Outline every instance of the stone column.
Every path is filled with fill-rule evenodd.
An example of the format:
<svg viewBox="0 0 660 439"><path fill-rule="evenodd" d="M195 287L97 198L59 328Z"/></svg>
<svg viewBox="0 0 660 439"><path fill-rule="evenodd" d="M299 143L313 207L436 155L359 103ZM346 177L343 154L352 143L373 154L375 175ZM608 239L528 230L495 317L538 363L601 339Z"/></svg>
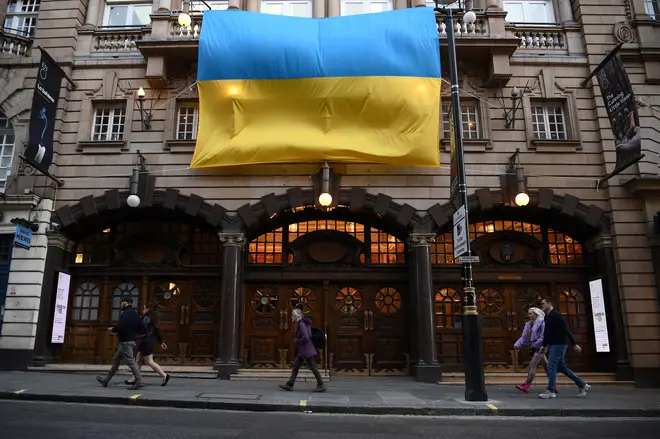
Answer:
<svg viewBox="0 0 660 439"><path fill-rule="evenodd" d="M503 10L503 0L485 0L486 8L486 9Z"/></svg>
<svg viewBox="0 0 660 439"><path fill-rule="evenodd" d="M241 9L241 0L229 0L228 10L229 9Z"/></svg>
<svg viewBox="0 0 660 439"><path fill-rule="evenodd" d="M330 17L340 16L341 12L340 0L327 0L327 5L328 11L327 16Z"/></svg>
<svg viewBox="0 0 660 439"><path fill-rule="evenodd" d="M247 0L246 3L246 10L248 11L255 12L259 12L260 8L260 1L258 0Z"/></svg>
<svg viewBox="0 0 660 439"><path fill-rule="evenodd" d="M231 374L236 373L241 361L240 343L241 301L243 290L244 248L246 242L245 235L241 233L219 233L218 235L223 247L222 285L221 290L221 307L218 357L214 369L218 371L218 379L229 379Z"/></svg>
<svg viewBox="0 0 660 439"><path fill-rule="evenodd" d="M599 235L592 243L597 266L597 276L602 279L604 293L606 301L607 311L608 330L614 350L614 354L616 362L616 379L622 381L631 381L633 378L628 353L622 307L617 276L617 269L614 255L612 239L611 235Z"/></svg>
<svg viewBox="0 0 660 439"><path fill-rule="evenodd" d="M574 22L572 9L571 4L571 0L558 0L559 22L563 24L566 23L572 23Z"/></svg>
<svg viewBox="0 0 660 439"><path fill-rule="evenodd" d="M411 0L411 7L426 7L426 2L423 0Z"/></svg>
<svg viewBox="0 0 660 439"><path fill-rule="evenodd" d="M5 19L8 5L8 0L0 0L0 21L3 25L4 26Z"/></svg>
<svg viewBox="0 0 660 439"><path fill-rule="evenodd" d="M163 12L172 10L172 0L156 0L158 7L154 9L156 10L154 11L163 11Z"/></svg>
<svg viewBox="0 0 660 439"><path fill-rule="evenodd" d="M103 0L89 0L88 3L85 21L85 27L97 27L99 24L99 13L101 2Z"/></svg>
<svg viewBox="0 0 660 439"><path fill-rule="evenodd" d="M313 10L313 18L325 18L326 16L326 4L325 0L313 0L312 4Z"/></svg>
<svg viewBox="0 0 660 439"><path fill-rule="evenodd" d="M71 259L71 252L74 243L58 232L47 233L48 244L45 262L39 310L39 318L36 331L34 355L32 365L36 367L42 367L58 358L61 358L61 344L54 344L50 342L58 277L58 273L66 270Z"/></svg>
<svg viewBox="0 0 660 439"><path fill-rule="evenodd" d="M434 383L441 380L441 367L437 360L435 338L434 297L431 271L430 248L435 238L435 234L429 233L411 233L408 243L411 252L410 271L412 289L411 294L416 296L414 302L416 306L414 323L416 327L416 335L413 341L416 345L416 354L413 372L416 380L421 382Z"/></svg>

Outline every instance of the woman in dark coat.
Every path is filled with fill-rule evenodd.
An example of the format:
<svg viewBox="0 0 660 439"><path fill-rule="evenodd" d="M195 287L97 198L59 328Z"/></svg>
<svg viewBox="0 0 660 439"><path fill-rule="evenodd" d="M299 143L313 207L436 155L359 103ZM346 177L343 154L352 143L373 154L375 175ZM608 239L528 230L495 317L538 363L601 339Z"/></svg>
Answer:
<svg viewBox="0 0 660 439"><path fill-rule="evenodd" d="M313 391L318 392L325 392L326 388L321 375L315 362L314 358L318 353L312 341L311 330L311 320L304 317L304 313L301 309L297 308L292 311L292 320L296 326L295 339L294 339L297 350L297 354L293 364L291 375L287 383L279 386L282 390L292 391L296 379L301 365L306 363L316 379L317 383L317 388Z"/></svg>
<svg viewBox="0 0 660 439"><path fill-rule="evenodd" d="M157 340L163 350L167 350L167 345L163 342L161 333L156 325L155 316L150 312L156 310L157 306L156 304L149 306L145 305L143 308L143 315L144 333L139 336L138 341L138 353L136 361L139 368L142 360L148 365L157 373L162 377L162 381L161 386L166 386L170 379L170 375L165 373L159 365L154 361L153 356L156 340ZM130 381L126 381L126 384L134 384Z"/></svg>

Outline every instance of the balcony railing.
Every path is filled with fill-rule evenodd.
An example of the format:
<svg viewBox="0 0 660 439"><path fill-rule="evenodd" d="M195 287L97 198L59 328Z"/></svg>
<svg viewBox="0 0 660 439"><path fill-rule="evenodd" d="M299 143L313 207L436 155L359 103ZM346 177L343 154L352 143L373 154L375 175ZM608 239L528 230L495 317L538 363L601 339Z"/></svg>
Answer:
<svg viewBox="0 0 660 439"><path fill-rule="evenodd" d="M31 37L22 36L3 32L1 36L0 52L3 54L9 54L17 56L31 56L31 49L33 41Z"/></svg>
<svg viewBox="0 0 660 439"><path fill-rule="evenodd" d="M507 31L514 35L516 38L520 39L520 44L519 49L526 50L551 51L561 51L567 49L566 32L560 27L552 27L544 26L532 27L528 26L522 27L514 25L507 25Z"/></svg>
<svg viewBox="0 0 660 439"><path fill-rule="evenodd" d="M108 28L94 31L93 44L93 52L129 53L138 51L136 42L143 39L145 31L141 28L112 29Z"/></svg>

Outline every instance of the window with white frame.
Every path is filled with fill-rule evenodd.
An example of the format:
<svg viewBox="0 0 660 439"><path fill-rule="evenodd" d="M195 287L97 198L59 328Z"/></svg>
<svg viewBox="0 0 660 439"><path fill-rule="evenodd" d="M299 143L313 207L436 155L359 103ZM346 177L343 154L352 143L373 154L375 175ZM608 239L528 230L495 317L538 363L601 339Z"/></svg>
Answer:
<svg viewBox="0 0 660 439"><path fill-rule="evenodd" d="M108 105L106 106L99 106L94 110L94 114L92 132L92 141L118 141L123 140L124 134L126 115L126 110L125 106L117 105Z"/></svg>
<svg viewBox="0 0 660 439"><path fill-rule="evenodd" d="M646 14L647 14L651 17L656 20L660 20L660 0L644 0L645 10Z"/></svg>
<svg viewBox="0 0 660 439"><path fill-rule="evenodd" d="M263 0L261 3L261 12L269 14L291 16L308 18L312 18L312 4L311 0L287 0L279 1Z"/></svg>
<svg viewBox="0 0 660 439"><path fill-rule="evenodd" d="M6 182L11 173L15 140L13 127L10 121L4 114L0 112L0 191L4 192L6 188Z"/></svg>
<svg viewBox="0 0 660 439"><path fill-rule="evenodd" d="M110 27L142 26L150 24L150 15L154 6L152 1L142 1L110 0L106 0L106 6L104 16L103 25Z"/></svg>
<svg viewBox="0 0 660 439"><path fill-rule="evenodd" d="M189 103L181 104L178 109L177 128L176 136L177 140L195 140L197 136L199 121L199 113L197 104Z"/></svg>
<svg viewBox="0 0 660 439"><path fill-rule="evenodd" d="M12 33L25 36L29 36L33 35L36 27L38 14L40 6L40 0L9 0L5 17L4 31L8 33Z"/></svg>
<svg viewBox="0 0 660 439"><path fill-rule="evenodd" d="M210 9L211 10L227 10L230 3L226 0L206 0L205 2L198 0L193 0L192 5L191 12L203 12Z"/></svg>
<svg viewBox="0 0 660 439"><path fill-rule="evenodd" d="M393 9L393 0L341 0L341 15L343 16L390 11Z"/></svg>
<svg viewBox="0 0 660 439"><path fill-rule="evenodd" d="M481 126L479 114L479 108L477 104L468 103L468 104L461 104L461 110L463 133L463 139L481 139ZM448 140L450 136L449 131L450 124L449 123L449 105L442 105L443 128L444 138Z"/></svg>
<svg viewBox="0 0 660 439"><path fill-rule="evenodd" d="M566 113L563 105L559 103L546 104L532 103L531 106L532 126L534 135L534 139L541 140L566 140L568 136L566 118Z"/></svg>
<svg viewBox="0 0 660 439"><path fill-rule="evenodd" d="M541 24L552 24L556 23L553 0L504 0L504 10L508 12L505 20L512 23Z"/></svg>

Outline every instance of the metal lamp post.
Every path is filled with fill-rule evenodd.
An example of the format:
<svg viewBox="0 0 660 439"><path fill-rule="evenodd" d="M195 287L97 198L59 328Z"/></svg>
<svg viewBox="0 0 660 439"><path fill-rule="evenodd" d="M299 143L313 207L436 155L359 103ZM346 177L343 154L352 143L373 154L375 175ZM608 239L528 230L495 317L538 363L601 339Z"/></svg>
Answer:
<svg viewBox="0 0 660 439"><path fill-rule="evenodd" d="M463 313L462 320L465 373L465 401L488 401L485 384L481 319L477 307L476 291L473 285L472 269L469 227L467 181L464 162L463 135L459 82L456 56L455 31L453 20L453 13L462 14L464 22L469 25L473 24L476 20L476 16L472 10L472 1L465 1L465 8L444 8L440 9L436 0L436 8L446 14L446 27L452 103L454 143L455 150L453 160L456 160L457 170L458 202L459 208L464 208L464 218L462 227L466 227L467 241L466 262L462 263L463 297Z"/></svg>

